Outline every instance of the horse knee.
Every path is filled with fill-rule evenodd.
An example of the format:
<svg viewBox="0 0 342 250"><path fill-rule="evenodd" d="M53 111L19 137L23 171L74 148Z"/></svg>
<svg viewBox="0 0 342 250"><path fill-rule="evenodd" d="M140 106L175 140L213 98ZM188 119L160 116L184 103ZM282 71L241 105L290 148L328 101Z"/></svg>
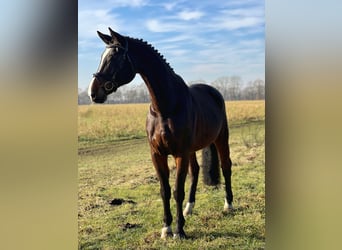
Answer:
<svg viewBox="0 0 342 250"><path fill-rule="evenodd" d="M165 199L169 200L171 197L171 190L170 186L167 185L166 187L162 186L160 188L160 193L162 198Z"/></svg>

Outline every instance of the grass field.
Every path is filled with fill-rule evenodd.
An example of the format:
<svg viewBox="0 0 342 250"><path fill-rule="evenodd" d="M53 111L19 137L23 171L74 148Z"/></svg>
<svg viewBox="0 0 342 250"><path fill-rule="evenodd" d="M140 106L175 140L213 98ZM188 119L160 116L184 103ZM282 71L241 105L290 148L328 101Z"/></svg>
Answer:
<svg viewBox="0 0 342 250"><path fill-rule="evenodd" d="M149 149L145 133L145 122L148 104L107 105L79 106L79 130L78 134L79 146L78 160L79 172L79 209L78 213L79 227L79 249L265 249L265 181L264 114L265 110L264 101L226 102L230 131L231 156L233 163L232 186L235 198L234 203L236 210L228 214L223 213L224 195L224 183L216 189L211 187L204 186L200 179L198 186L196 204L193 215L186 217L185 231L190 239L183 240L160 239L163 212L162 203L159 192L159 184L150 158ZM170 183L173 187L175 167L172 157L169 157L169 165L171 170ZM172 212L175 217L175 203L172 198L171 203ZM188 195L189 183L187 180L186 185L186 195ZM199 162L202 156L198 152Z"/></svg>

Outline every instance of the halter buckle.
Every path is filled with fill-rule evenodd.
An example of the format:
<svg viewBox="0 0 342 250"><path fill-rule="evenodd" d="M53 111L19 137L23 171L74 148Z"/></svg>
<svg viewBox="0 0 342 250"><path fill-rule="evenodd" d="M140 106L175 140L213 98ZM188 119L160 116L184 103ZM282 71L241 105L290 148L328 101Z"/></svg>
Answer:
<svg viewBox="0 0 342 250"><path fill-rule="evenodd" d="M115 88L116 84L112 81L107 81L104 85L104 89L109 92L111 91Z"/></svg>

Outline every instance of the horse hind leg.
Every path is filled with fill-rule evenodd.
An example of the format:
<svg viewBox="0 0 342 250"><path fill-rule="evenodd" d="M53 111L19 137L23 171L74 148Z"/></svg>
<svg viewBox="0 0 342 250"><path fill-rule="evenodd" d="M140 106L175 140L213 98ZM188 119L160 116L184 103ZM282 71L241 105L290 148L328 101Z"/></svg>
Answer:
<svg viewBox="0 0 342 250"><path fill-rule="evenodd" d="M183 211L183 216L191 215L195 204L195 197L198 180L199 170L199 165L196 158L196 154L195 152L190 155L189 174L190 172L191 183L189 197L189 199L184 210Z"/></svg>
<svg viewBox="0 0 342 250"><path fill-rule="evenodd" d="M224 211L228 212L229 210L233 210L233 194L231 186L231 171L232 163L230 157L230 151L228 141L228 127L224 126L218 138L215 143L215 145L219 154L221 165L222 170L225 181L225 186L226 194L224 207Z"/></svg>

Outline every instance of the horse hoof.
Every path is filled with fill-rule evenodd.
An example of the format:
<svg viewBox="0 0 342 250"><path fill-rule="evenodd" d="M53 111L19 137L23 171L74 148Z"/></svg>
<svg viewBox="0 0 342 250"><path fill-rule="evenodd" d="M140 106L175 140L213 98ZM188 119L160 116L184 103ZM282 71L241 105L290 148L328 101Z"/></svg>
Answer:
<svg viewBox="0 0 342 250"><path fill-rule="evenodd" d="M166 239L167 237L171 237L172 235L172 230L170 226L166 226L168 227L163 227L162 230L161 235L161 239Z"/></svg>
<svg viewBox="0 0 342 250"><path fill-rule="evenodd" d="M186 239L187 237L184 231L183 232L177 233L176 233L173 235L173 239Z"/></svg>
<svg viewBox="0 0 342 250"><path fill-rule="evenodd" d="M185 239L188 237L184 234L174 234L173 237L173 239L178 240Z"/></svg>
<svg viewBox="0 0 342 250"><path fill-rule="evenodd" d="M195 204L194 202L188 202L184 210L183 211L183 215L184 217L188 215L191 215L192 214L192 210Z"/></svg>
<svg viewBox="0 0 342 250"><path fill-rule="evenodd" d="M227 199L225 199L224 210L224 212L229 212L234 210L234 208L232 204L233 203L228 203Z"/></svg>
<svg viewBox="0 0 342 250"><path fill-rule="evenodd" d="M230 204L226 206L225 204L223 211L226 212L234 211L234 208L232 204Z"/></svg>

